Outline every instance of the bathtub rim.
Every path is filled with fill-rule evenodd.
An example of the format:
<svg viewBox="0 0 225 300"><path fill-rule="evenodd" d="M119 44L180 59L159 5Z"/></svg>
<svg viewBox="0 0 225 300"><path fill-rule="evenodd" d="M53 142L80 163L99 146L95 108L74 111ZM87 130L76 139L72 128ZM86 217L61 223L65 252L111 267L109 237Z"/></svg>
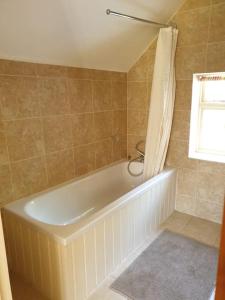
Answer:
<svg viewBox="0 0 225 300"><path fill-rule="evenodd" d="M94 212L90 215L88 215L76 223L74 223L62 226L63 225L55 225L47 224L37 220L26 214L24 210L26 203L27 203L37 197L45 194L49 192L54 191L75 182L82 181L91 176L104 170L117 165L127 162L127 160L122 160L109 166L99 169L91 174L85 175L75 179L66 182L57 186L35 194L34 195L22 198L8 204L2 207L3 215L9 213L15 216L32 227L41 232L43 232L62 244L67 245L79 236L84 231L94 224L98 222L107 215L111 214L114 211L118 208L126 205L129 200L137 195L141 195L152 185L157 181L170 175L174 173L176 177L176 168L166 168L159 174L153 177L142 183L125 194L111 202L105 206Z"/></svg>

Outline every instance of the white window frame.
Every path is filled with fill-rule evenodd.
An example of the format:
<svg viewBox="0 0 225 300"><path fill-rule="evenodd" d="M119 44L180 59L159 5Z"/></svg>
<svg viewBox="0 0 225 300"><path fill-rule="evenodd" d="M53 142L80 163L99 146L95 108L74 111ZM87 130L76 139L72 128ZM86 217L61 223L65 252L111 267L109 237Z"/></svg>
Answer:
<svg viewBox="0 0 225 300"><path fill-rule="evenodd" d="M204 102L203 96L203 82L205 81L200 81L199 78L201 76L221 76L225 77L225 73L206 73L202 74L193 74L192 97L191 117L190 126L189 152L189 157L191 158L203 160L216 162L225 163L225 153L214 153L210 152L206 149L202 149L199 147L200 131L201 117L202 109L206 108L211 109L217 109L225 110L225 103L219 102L211 103L213 102Z"/></svg>

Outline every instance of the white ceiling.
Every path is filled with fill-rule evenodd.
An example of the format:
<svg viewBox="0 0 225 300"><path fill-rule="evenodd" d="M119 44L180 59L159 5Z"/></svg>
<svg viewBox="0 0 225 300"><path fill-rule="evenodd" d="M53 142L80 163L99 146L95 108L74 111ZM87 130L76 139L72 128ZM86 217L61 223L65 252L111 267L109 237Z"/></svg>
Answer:
<svg viewBox="0 0 225 300"><path fill-rule="evenodd" d="M162 22L166 22L180 6L183 0L71 0L0 0L0 58L4 58L35 62L82 67L121 71L127 71L138 58L154 37L158 30L152 26L126 19L105 15L106 8L129 14Z"/></svg>

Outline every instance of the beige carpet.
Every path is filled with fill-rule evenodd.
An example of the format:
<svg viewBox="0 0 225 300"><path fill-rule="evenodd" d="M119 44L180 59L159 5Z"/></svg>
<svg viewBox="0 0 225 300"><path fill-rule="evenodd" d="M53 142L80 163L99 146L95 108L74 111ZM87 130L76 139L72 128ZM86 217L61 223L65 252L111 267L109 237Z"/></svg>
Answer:
<svg viewBox="0 0 225 300"><path fill-rule="evenodd" d="M217 261L218 252L216 248L208 246L199 242L169 231L164 231L131 265L128 269L123 272L114 282L111 286L113 290L134 300L208 300L213 290L216 277Z"/></svg>

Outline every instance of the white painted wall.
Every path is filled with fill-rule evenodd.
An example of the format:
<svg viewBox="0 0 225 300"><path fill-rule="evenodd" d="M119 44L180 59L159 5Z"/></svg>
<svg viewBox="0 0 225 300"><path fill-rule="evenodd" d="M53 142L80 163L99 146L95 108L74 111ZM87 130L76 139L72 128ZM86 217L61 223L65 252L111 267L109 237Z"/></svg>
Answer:
<svg viewBox="0 0 225 300"><path fill-rule="evenodd" d="M122 71L127 71L137 59L153 38L158 30L154 27L133 21L105 15L105 10L108 8L141 17L163 22L167 21L172 14L178 9L183 0L132 0L48 0L0 0L0 58L5 58L26 61L73 66Z"/></svg>

